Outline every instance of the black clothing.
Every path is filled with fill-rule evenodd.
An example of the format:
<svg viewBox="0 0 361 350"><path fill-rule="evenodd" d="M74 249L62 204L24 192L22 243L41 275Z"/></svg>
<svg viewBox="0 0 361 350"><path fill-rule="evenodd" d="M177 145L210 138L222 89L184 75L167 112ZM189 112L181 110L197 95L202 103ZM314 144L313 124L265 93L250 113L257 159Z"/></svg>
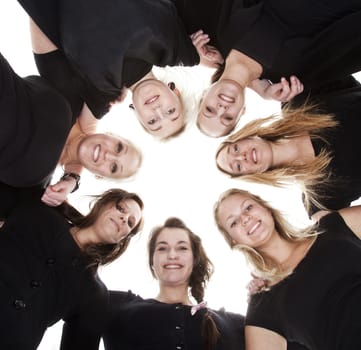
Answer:
<svg viewBox="0 0 361 350"><path fill-rule="evenodd" d="M214 0L211 5L207 0L173 0L189 34L199 29L210 35L210 43L218 48L225 58L233 48L240 51L257 61L263 68L262 78L277 82L284 76L296 75L307 86L317 86L327 81L344 77L361 69L361 29L359 24L361 20L361 4L358 0L336 1L325 1L321 0L313 1L297 0L290 2L282 0Z"/></svg>
<svg viewBox="0 0 361 350"><path fill-rule="evenodd" d="M339 125L323 134L324 139L316 138L312 139L312 144L316 155L320 154L321 150L325 149L331 152L332 159L328 168L331 173L331 178L329 184L319 184L315 186L314 190L318 196L319 202L325 207L332 210L336 210L350 206L351 202L361 197L361 164L357 150L361 150L361 139L358 132L361 128L361 84L351 76L327 85L320 89L309 92L295 97L291 102L291 106L295 107L301 106L307 102L312 105L315 105L317 112L334 115L335 120L339 122ZM315 205L311 205L309 213L311 215L319 210Z"/></svg>
<svg viewBox="0 0 361 350"><path fill-rule="evenodd" d="M104 333L105 350L123 349L136 350L155 349L159 350L166 349L173 349L198 350L203 348L201 333L203 316L207 309L199 310L192 316L190 311L192 307L180 304L166 304L153 299L144 299L129 292L116 292L110 291L110 319L109 326ZM217 345L216 350L244 349L244 317L240 315L223 311L210 310L221 336Z"/></svg>
<svg viewBox="0 0 361 350"><path fill-rule="evenodd" d="M99 326L96 321L100 322L101 318L99 312L103 310L107 300L107 293L106 288L94 271L88 268L79 248L69 232L70 226L66 220L56 210L45 205L40 202L28 199L12 208L6 206L7 193L0 190L1 198L0 217L6 216L5 224L0 230L0 349L25 350L36 349L46 329L61 319L67 322L79 322L79 329L87 330L90 338L93 328ZM86 349L85 346L77 349Z"/></svg>
<svg viewBox="0 0 361 350"><path fill-rule="evenodd" d="M13 186L31 186L41 184L46 186L58 162L68 135L75 120L69 101L49 84L46 80L38 76L31 76L24 78L19 77L12 69L4 57L0 53L0 107L1 111L0 146L0 181Z"/></svg>
<svg viewBox="0 0 361 350"><path fill-rule="evenodd" d="M360 263L361 251L361 241L348 227L341 216L337 213L332 213L321 219L319 226L321 232L303 260L298 265L290 276L272 287L270 291L258 293L253 296L249 305L245 324L269 329L283 336L288 340L297 341L310 349L337 349L358 350L361 346L361 327L360 318L361 306L360 302L361 292L361 267Z"/></svg>
<svg viewBox="0 0 361 350"><path fill-rule="evenodd" d="M168 0L151 0L133 1L123 0L100 2L96 0L78 0L75 5L73 0L56 1L51 5L42 6L43 0L18 0L43 31L57 46L63 50L67 58L76 71L82 76L88 86L91 86L108 98L108 102L117 99L123 86L129 87L146 75L151 69L153 65L161 66L172 65L196 65L199 61L199 57L190 39L179 20L174 5ZM94 115L101 118L88 99L87 103ZM52 22L46 18L50 12L50 18L56 19Z"/></svg>

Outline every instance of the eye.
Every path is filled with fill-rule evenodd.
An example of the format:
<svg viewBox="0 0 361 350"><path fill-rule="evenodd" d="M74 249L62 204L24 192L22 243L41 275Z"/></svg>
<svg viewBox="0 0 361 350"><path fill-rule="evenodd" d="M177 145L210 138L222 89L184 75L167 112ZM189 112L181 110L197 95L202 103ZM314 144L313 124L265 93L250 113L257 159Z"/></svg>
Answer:
<svg viewBox="0 0 361 350"><path fill-rule="evenodd" d="M170 115L174 113L175 113L176 109L177 108L172 108L168 109L166 113L168 114L166 115Z"/></svg>
<svg viewBox="0 0 361 350"><path fill-rule="evenodd" d="M236 154L239 150L239 148L237 144L234 144L233 146L233 150Z"/></svg>
<svg viewBox="0 0 361 350"><path fill-rule="evenodd" d="M205 108L207 112L212 113L214 113L214 109L212 107L208 106L205 107Z"/></svg>
<svg viewBox="0 0 361 350"><path fill-rule="evenodd" d="M120 141L117 145L116 152L119 153L123 150L123 145Z"/></svg>
<svg viewBox="0 0 361 350"><path fill-rule="evenodd" d="M185 251L189 249L188 248L187 246L181 246L177 249Z"/></svg>
<svg viewBox="0 0 361 350"><path fill-rule="evenodd" d="M159 246L157 249L157 251L165 251L166 249L167 248L163 246Z"/></svg>
<svg viewBox="0 0 361 350"><path fill-rule="evenodd" d="M117 164L115 163L114 162L111 166L111 173L113 174L117 172L118 168Z"/></svg>
<svg viewBox="0 0 361 350"><path fill-rule="evenodd" d="M224 115L223 118L226 122L232 122L233 121L233 117L229 115Z"/></svg>
<svg viewBox="0 0 361 350"><path fill-rule="evenodd" d="M230 224L230 228L234 228L236 225L236 221L234 221Z"/></svg>
<svg viewBox="0 0 361 350"><path fill-rule="evenodd" d="M125 208L123 204L121 202L117 202L115 206L118 211L123 213L125 212Z"/></svg>
<svg viewBox="0 0 361 350"><path fill-rule="evenodd" d="M157 119L153 118L147 121L149 122L146 122L150 125L154 125L156 121L156 120Z"/></svg>
<svg viewBox="0 0 361 350"><path fill-rule="evenodd" d="M129 229L130 227L131 229L134 228L135 224L135 220L134 217L129 217L128 222Z"/></svg>
<svg viewBox="0 0 361 350"><path fill-rule="evenodd" d="M248 206L247 204L246 211L248 212L254 207L252 206L254 205L250 204Z"/></svg>
<svg viewBox="0 0 361 350"><path fill-rule="evenodd" d="M236 169L240 174L242 167L241 169L241 164L240 163L236 163Z"/></svg>

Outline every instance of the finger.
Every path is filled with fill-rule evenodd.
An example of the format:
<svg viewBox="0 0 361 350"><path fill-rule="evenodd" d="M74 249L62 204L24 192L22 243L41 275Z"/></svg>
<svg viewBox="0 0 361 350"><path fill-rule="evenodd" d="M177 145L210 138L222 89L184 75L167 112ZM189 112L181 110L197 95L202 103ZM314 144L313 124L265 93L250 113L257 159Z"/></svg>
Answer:
<svg viewBox="0 0 361 350"><path fill-rule="evenodd" d="M194 39L193 40L193 45L197 47L198 46L202 46L209 42L210 39L209 38L207 35L203 35L198 37Z"/></svg>

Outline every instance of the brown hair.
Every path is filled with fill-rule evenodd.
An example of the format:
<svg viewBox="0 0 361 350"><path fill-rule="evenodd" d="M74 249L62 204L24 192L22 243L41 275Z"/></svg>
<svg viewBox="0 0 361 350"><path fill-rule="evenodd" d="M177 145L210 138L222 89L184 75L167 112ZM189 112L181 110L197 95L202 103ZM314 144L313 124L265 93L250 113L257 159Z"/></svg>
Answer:
<svg viewBox="0 0 361 350"><path fill-rule="evenodd" d="M64 202L59 208L63 215L67 218L69 222L81 229L89 227L93 225L107 204L116 203L129 199L134 200L142 210L144 206L143 202L137 194L128 192L121 189L110 189L99 195L93 196L93 205L89 213L84 216L68 203ZM83 251L83 253L90 267L108 264L120 256L127 248L132 237L134 237L140 230L142 226L143 220L142 218L139 223L131 230L129 234L117 243L113 244L88 244Z"/></svg>
<svg viewBox="0 0 361 350"><path fill-rule="evenodd" d="M214 215L217 226L221 234L232 249L235 248L239 249L245 256L248 262L254 270L253 272L257 277L267 279L273 282L285 278L289 273L289 271L285 271L271 258L263 255L263 256L254 249L244 245L237 244L222 225L219 218L219 210L222 202L231 196L236 195L240 195L245 196L255 201L270 212L274 221L276 231L283 240L291 242L300 242L315 236L318 232L311 226L304 229L298 229L293 226L286 220L284 218L280 211L274 208L267 202L258 196L244 190L233 188L235 189L230 189L221 194L214 207Z"/></svg>
<svg viewBox="0 0 361 350"><path fill-rule="evenodd" d="M173 218L168 218L162 226L155 227L151 232L148 244L148 264L154 278L156 277L152 268L153 264L153 258L157 239L161 232L166 228L180 228L187 232L191 245L194 261L194 266L189 281L190 292L197 302L200 303L204 297L204 290L213 272L213 265L207 255L202 245L201 238L189 229L182 220L172 217ZM204 340L206 350L211 350L215 348L219 336L219 332L213 319L208 309L204 316L202 324L202 336Z"/></svg>
<svg viewBox="0 0 361 350"><path fill-rule="evenodd" d="M334 119L332 115L319 114L310 110L315 108L315 106L305 106L295 109L286 108L283 112L281 117L277 115L273 115L267 118L259 119L249 122L245 126L235 133L229 136L225 141L221 143L216 153L216 159L221 151L228 146L243 139L258 137L270 142L276 143L284 139L302 136L309 134L311 139L321 139L326 143L328 142L325 138L327 131L337 126L338 122ZM307 209L313 203L321 208L324 208L319 202L316 193L316 186L320 185L321 179L323 186L328 186L330 181L327 168L332 158L329 152L324 148L311 162L305 163L301 163L296 161L287 166L269 169L265 172L248 175L234 175L229 173L223 169L217 164L219 170L233 177L242 177L243 180L266 184L274 186L285 186L287 182L296 180L301 185L305 198Z"/></svg>

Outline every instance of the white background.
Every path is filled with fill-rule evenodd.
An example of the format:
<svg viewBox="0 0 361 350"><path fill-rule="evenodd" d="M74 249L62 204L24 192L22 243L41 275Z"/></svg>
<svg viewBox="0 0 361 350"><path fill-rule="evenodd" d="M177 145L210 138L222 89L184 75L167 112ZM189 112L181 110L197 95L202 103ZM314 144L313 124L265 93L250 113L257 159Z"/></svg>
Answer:
<svg viewBox="0 0 361 350"><path fill-rule="evenodd" d="M212 308L217 309L224 306L226 310L245 314L247 306L245 287L250 277L241 254L230 250L215 227L212 213L213 205L222 192L232 187L240 187L248 189L260 195L290 216L296 225L302 225L308 221L301 202L300 194L297 188L277 189L230 179L216 170L214 157L215 151L221 140L209 138L199 132L192 120L183 136L164 142L157 141L143 130L128 107L130 99L129 95L124 103L113 107L112 111L99 122L99 131L110 131L130 139L143 151L143 164L137 175L131 179L120 182L96 180L94 176L85 171L82 177L80 190L70 196L70 201L82 211L86 213L89 200L88 195L99 193L110 187L119 187L138 193L145 202L145 224L141 235L134 240L124 255L115 262L100 270L100 274L109 289L130 290L144 297L154 297L157 292L157 284L152 278L148 270L146 249L147 237L151 228L162 223L170 216L178 216L197 234L201 236L208 255L215 265L215 272L207 290L205 299ZM0 51L8 60L16 72L21 76L37 74L32 55L28 27L28 17L15 0L0 0ZM167 72L173 76L166 81L175 81L184 94L198 97L207 83L211 72L207 69L191 68L181 68ZM250 91L246 93L247 109L240 126L252 118L265 117L279 110L279 103L265 101ZM58 349L61 329L61 321L47 331L39 348L45 350ZM59 179L57 173L53 179Z"/></svg>

